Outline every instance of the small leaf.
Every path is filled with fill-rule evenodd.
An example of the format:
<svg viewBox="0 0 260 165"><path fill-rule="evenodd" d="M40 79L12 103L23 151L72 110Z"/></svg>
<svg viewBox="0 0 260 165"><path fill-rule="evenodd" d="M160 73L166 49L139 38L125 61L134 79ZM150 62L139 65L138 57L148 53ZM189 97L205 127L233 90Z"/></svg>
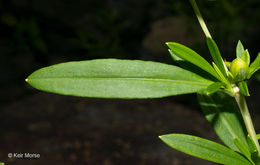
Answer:
<svg viewBox="0 0 260 165"><path fill-rule="evenodd" d="M37 70L27 78L27 82L33 87L44 91L66 95L70 95L84 97L113 98L156 98L174 95L197 92L205 89L213 82L201 77L196 74L175 66L154 62L148 62L135 60L99 59L101 60L96 60L64 63L55 65Z"/></svg>
<svg viewBox="0 0 260 165"><path fill-rule="evenodd" d="M245 96L250 96L248 89L247 82L246 81L242 81L238 83L238 87L239 87L241 93Z"/></svg>
<svg viewBox="0 0 260 165"><path fill-rule="evenodd" d="M234 143L243 155L246 156L247 159L253 164L254 164L251 158L251 154L250 151L249 151L247 146L238 139L236 138L234 138Z"/></svg>
<svg viewBox="0 0 260 165"><path fill-rule="evenodd" d="M253 154L258 153L258 151L256 145L251 137L251 136L248 135L247 138L249 148L251 153Z"/></svg>
<svg viewBox="0 0 260 165"><path fill-rule="evenodd" d="M259 141L260 138L260 134L257 134L257 138Z"/></svg>
<svg viewBox="0 0 260 165"><path fill-rule="evenodd" d="M183 59L190 62L191 63L195 65L204 70L213 76L218 79L220 79L217 73L216 72L208 62L198 54L196 52L189 48L181 44L173 42L169 42L167 43L166 43L170 49L171 49L174 54Z"/></svg>
<svg viewBox="0 0 260 165"><path fill-rule="evenodd" d="M243 46L240 40L239 40L236 47L236 54L237 58L240 58L244 51L245 51Z"/></svg>
<svg viewBox="0 0 260 165"><path fill-rule="evenodd" d="M218 67L213 61L212 63L215 70L219 76L221 81L225 84L230 84L226 77L224 76Z"/></svg>
<svg viewBox="0 0 260 165"><path fill-rule="evenodd" d="M213 60L220 70L225 77L227 77L227 69L222 58L219 50L216 43L215 42L212 38L207 37L206 41L207 43L207 45L213 59Z"/></svg>
<svg viewBox="0 0 260 165"><path fill-rule="evenodd" d="M250 62L250 56L248 50L246 49L242 54L240 58L245 61L248 66L249 66Z"/></svg>
<svg viewBox="0 0 260 165"><path fill-rule="evenodd" d="M256 58L252 63L249 68L249 74L248 78L250 78L256 71L260 69L260 54L259 52Z"/></svg>
<svg viewBox="0 0 260 165"><path fill-rule="evenodd" d="M233 100L230 96L222 92L217 92L211 95L199 94L198 95L198 100L203 113L215 131L216 133L223 143L233 150L238 151L240 150L236 147L236 146L233 141L234 138L238 138L244 145L247 145L247 138L246 140L247 132L244 123L243 119L239 111L239 110Z"/></svg>
<svg viewBox="0 0 260 165"><path fill-rule="evenodd" d="M166 135L160 136L161 140L163 141L171 147L175 149L190 155L203 159L217 163L224 164L229 164L229 165L233 164L238 165L250 165L251 163L242 156L239 154L226 147L215 142L198 137L189 135L179 134L170 134Z"/></svg>
<svg viewBox="0 0 260 165"><path fill-rule="evenodd" d="M211 94L212 94L218 91L224 84L220 82L216 82L208 86L207 90L206 90L208 95Z"/></svg>
<svg viewBox="0 0 260 165"><path fill-rule="evenodd" d="M251 137L248 135L247 138L248 142L249 150L252 156L251 156L253 161L254 161L256 165L259 165L260 163L260 154L257 149L256 145Z"/></svg>

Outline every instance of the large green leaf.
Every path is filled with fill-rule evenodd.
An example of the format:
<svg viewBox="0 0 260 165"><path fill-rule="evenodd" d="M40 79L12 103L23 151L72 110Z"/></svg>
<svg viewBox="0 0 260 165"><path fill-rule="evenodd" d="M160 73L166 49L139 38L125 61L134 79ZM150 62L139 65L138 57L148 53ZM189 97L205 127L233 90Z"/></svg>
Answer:
<svg viewBox="0 0 260 165"><path fill-rule="evenodd" d="M202 57L194 51L191 49L181 44L173 42L170 42L166 43L170 49L171 49L174 54L183 59L195 65L204 70L213 76L218 79L220 79L218 75L211 65Z"/></svg>
<svg viewBox="0 0 260 165"><path fill-rule="evenodd" d="M101 59L100 60L96 60L64 63L55 65L37 70L27 78L27 82L34 87L40 90L60 94L87 97L114 98L157 98L166 96L198 92L205 89L213 82L199 76L198 75L175 66L154 62L149 62L134 60Z"/></svg>
<svg viewBox="0 0 260 165"><path fill-rule="evenodd" d="M226 69L227 70L225 66L224 62L222 58L219 50L217 45L213 39L208 37L207 38L206 40L208 48L213 59L213 60L220 70L225 77L227 77L227 73Z"/></svg>
<svg viewBox="0 0 260 165"><path fill-rule="evenodd" d="M250 165L251 163L245 158L239 154L230 149L227 148L215 142L198 137L189 135L179 134L170 134L161 136L160 137L163 141L171 147L175 149L190 155L214 162L222 164L233 165Z"/></svg>
<svg viewBox="0 0 260 165"><path fill-rule="evenodd" d="M245 145L247 146L247 135L243 120L241 115L237 107L234 103L233 98L228 95L222 92L217 92L211 95L199 94L198 95L198 100L200 104L202 110L207 120L208 120L219 137L227 146L234 150L239 151L239 150L234 143L233 139L237 138L238 139Z"/></svg>

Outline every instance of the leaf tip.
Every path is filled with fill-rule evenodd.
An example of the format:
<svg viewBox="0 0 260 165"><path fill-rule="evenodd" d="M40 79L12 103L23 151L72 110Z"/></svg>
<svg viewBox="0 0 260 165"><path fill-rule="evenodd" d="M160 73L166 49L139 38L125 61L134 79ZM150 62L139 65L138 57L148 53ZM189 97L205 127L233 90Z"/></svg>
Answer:
<svg viewBox="0 0 260 165"><path fill-rule="evenodd" d="M25 82L28 82L28 78L27 79L26 77Z"/></svg>

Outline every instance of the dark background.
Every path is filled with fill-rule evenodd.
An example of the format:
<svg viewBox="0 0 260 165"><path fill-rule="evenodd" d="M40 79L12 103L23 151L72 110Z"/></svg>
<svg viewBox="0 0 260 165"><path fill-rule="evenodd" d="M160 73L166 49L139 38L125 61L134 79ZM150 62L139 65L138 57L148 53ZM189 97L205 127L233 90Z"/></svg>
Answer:
<svg viewBox="0 0 260 165"><path fill-rule="evenodd" d="M204 42L204 36L188 1L178 0L103 0L0 0L0 133L0 160L12 165L32 165L60 164L121 165L167 165L210 164L209 162L194 158L173 150L164 144L158 139L159 135L170 133L187 133L218 141L217 137L201 114L195 95L188 95L171 97L160 99L136 100L127 100L80 98L44 93L32 88L23 81L29 74L39 68L62 62L103 58L138 59L156 61L172 64L165 42L170 41L180 42L192 48L209 60L209 54ZM198 1L199 5L213 37L219 46L224 58L230 61L235 58L235 47L239 38L249 51L253 61L259 51L260 35L260 0L241 1L235 0L218 0L216 1ZM260 131L259 99L260 95L259 82L252 80L249 84L251 97L247 100L256 126L256 130ZM14 159L6 157L8 153L37 153L41 155L40 159Z"/></svg>

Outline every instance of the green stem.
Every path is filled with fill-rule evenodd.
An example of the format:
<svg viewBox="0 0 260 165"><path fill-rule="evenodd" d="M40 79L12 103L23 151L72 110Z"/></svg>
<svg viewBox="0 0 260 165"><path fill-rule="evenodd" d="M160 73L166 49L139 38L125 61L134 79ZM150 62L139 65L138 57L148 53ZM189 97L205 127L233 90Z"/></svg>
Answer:
<svg viewBox="0 0 260 165"><path fill-rule="evenodd" d="M195 0L190 0L190 2L193 8L199 22L203 31L206 36L207 37L212 38L209 31L201 14Z"/></svg>
<svg viewBox="0 0 260 165"><path fill-rule="evenodd" d="M235 99L238 105L245 123L247 131L248 131L249 136L253 139L258 150L259 153L260 151L259 143L258 141L254 127L252 121L247 105L246 101L244 96L239 93L241 92L236 92L235 95Z"/></svg>

